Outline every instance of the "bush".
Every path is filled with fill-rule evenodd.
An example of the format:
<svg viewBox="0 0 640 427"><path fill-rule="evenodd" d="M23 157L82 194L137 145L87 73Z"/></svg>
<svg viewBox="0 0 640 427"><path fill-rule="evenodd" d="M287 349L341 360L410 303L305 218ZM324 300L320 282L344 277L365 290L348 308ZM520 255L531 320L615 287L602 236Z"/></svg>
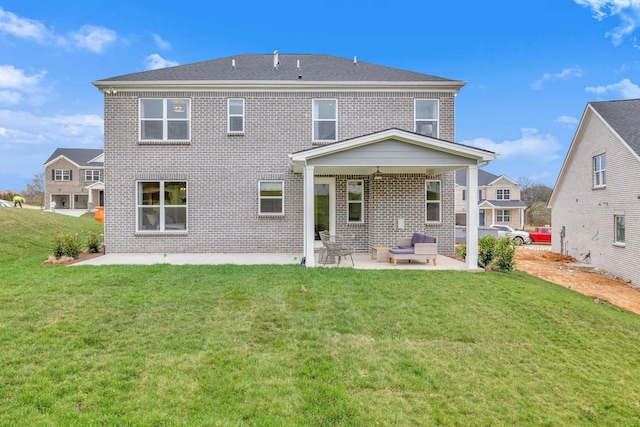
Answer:
<svg viewBox="0 0 640 427"><path fill-rule="evenodd" d="M495 236L491 235L486 235L478 240L479 245L478 258L479 262L486 266L490 265L494 259L496 254L496 248L498 240Z"/></svg>
<svg viewBox="0 0 640 427"><path fill-rule="evenodd" d="M465 260L466 258L466 245L464 244L459 244L461 245L456 245L455 250L455 255L461 259Z"/></svg>
<svg viewBox="0 0 640 427"><path fill-rule="evenodd" d="M64 234L55 233L54 247L53 254L57 259L63 256L67 256L77 258L81 252L82 248L78 239L78 233Z"/></svg>
<svg viewBox="0 0 640 427"><path fill-rule="evenodd" d="M91 253L98 253L100 249L101 243L100 237L98 233L96 232L89 232L87 238L87 243L88 251Z"/></svg>
<svg viewBox="0 0 640 427"><path fill-rule="evenodd" d="M495 253L495 257L494 266L501 271L506 272L510 272L514 270L516 265L515 259L516 247L516 242L507 236L505 236L497 241Z"/></svg>

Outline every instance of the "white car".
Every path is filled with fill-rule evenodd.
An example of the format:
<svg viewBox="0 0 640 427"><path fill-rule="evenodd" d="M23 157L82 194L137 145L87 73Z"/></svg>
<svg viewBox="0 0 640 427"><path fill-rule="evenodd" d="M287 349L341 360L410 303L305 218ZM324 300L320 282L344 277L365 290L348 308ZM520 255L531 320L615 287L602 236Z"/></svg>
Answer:
<svg viewBox="0 0 640 427"><path fill-rule="evenodd" d="M14 206L11 202L4 200L0 199L0 207L14 207Z"/></svg>
<svg viewBox="0 0 640 427"><path fill-rule="evenodd" d="M499 238L506 235L511 237L517 245L527 244L531 244L532 240L529 233L525 231L515 230L509 226L503 225L494 225L496 224L490 226L490 228L497 229Z"/></svg>

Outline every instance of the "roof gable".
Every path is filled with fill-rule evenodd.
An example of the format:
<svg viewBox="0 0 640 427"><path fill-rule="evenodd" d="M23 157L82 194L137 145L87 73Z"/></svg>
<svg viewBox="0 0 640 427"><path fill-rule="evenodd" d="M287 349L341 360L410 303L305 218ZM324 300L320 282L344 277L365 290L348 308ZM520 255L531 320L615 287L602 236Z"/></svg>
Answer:
<svg viewBox="0 0 640 427"><path fill-rule="evenodd" d="M619 136L637 156L640 156L640 99L625 100L597 102L588 103L599 115Z"/></svg>
<svg viewBox="0 0 640 427"><path fill-rule="evenodd" d="M91 167L102 168L104 165L104 161L103 154L104 150L100 149L90 149L68 148L57 148L54 152L47 160L44 164L45 168L60 158L65 158L79 167Z"/></svg>

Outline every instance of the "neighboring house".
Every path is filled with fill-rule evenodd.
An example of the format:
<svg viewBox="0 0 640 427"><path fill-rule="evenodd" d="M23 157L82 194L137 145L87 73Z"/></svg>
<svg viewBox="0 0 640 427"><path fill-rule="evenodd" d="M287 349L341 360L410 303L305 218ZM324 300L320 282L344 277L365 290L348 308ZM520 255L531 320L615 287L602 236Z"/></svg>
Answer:
<svg viewBox="0 0 640 427"><path fill-rule="evenodd" d="M104 205L104 155L102 149L57 148L44 164L45 172L45 207L49 209L53 200L56 204L56 209L91 209L95 207Z"/></svg>
<svg viewBox="0 0 640 427"><path fill-rule="evenodd" d="M640 269L637 264L640 251L640 116L640 99L600 102L591 102L587 105L561 170L549 203L552 213L553 232L552 251L570 255L582 262L587 262L623 279L632 281L635 286L640 286Z"/></svg>
<svg viewBox="0 0 640 427"><path fill-rule="evenodd" d="M105 245L108 252L300 253L313 267L321 229L348 238L358 252L370 252L373 245L394 245L398 239L419 231L438 238L440 254L454 253L454 170L468 167L471 185L477 185L477 165L496 159L493 152L454 143L455 96L465 82L325 55L275 54L247 54L109 78L92 83L104 94L105 160L107 167L105 219ZM467 263L476 268L477 253L471 250ZM477 247L477 230L470 233L471 247Z"/></svg>
<svg viewBox="0 0 640 427"><path fill-rule="evenodd" d="M521 188L519 184L505 175L498 176L480 169L478 175L479 222L478 226L489 226L493 224L506 225L516 229L524 229L524 214L527 207L521 199ZM466 169L456 170L456 225L467 226L467 200L468 194Z"/></svg>

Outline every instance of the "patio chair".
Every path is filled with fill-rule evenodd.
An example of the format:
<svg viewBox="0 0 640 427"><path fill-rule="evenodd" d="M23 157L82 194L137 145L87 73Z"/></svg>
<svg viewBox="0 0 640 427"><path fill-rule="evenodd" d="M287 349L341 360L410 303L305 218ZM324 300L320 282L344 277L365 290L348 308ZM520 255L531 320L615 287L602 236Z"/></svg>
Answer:
<svg viewBox="0 0 640 427"><path fill-rule="evenodd" d="M340 266L340 262L342 257L350 256L353 265L355 265L352 256L354 249L345 245L342 239L337 236L330 235L328 231L321 231L319 234L325 251L324 261L323 263L325 266L330 257L337 257L337 265Z"/></svg>

